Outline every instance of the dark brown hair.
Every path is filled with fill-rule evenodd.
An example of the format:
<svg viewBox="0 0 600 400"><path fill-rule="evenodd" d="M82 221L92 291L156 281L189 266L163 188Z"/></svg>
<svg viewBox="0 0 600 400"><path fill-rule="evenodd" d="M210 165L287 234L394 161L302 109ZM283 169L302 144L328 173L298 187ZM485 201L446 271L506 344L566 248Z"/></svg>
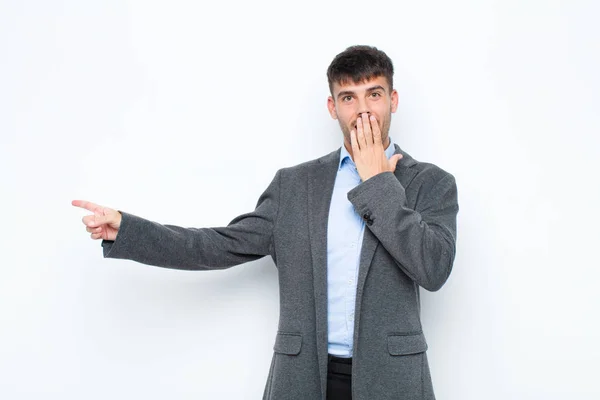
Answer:
<svg viewBox="0 0 600 400"><path fill-rule="evenodd" d="M390 92L393 88L393 65L391 60L383 51L379 50L375 47L362 45L357 45L349 47L334 58L327 70L327 75L330 91L333 95L332 87L335 82L341 85L351 82L356 83L360 83L383 75L387 80Z"/></svg>

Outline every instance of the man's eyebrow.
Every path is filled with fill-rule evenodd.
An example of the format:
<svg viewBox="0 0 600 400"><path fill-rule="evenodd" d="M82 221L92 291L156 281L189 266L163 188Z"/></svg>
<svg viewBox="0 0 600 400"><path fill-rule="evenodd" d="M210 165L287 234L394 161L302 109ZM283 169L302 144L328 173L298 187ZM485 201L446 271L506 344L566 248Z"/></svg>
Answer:
<svg viewBox="0 0 600 400"><path fill-rule="evenodd" d="M385 88L380 85L376 85L376 86L371 87L366 90L368 92L372 92L376 90L381 90L385 92Z"/></svg>

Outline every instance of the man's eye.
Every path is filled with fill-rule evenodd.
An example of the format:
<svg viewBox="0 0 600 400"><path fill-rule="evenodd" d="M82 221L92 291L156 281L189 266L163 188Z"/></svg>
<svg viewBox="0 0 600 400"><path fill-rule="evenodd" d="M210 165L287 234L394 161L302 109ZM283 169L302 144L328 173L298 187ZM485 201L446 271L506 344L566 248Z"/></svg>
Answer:
<svg viewBox="0 0 600 400"><path fill-rule="evenodd" d="M352 96L344 96L343 99L343 101L347 102L352 100Z"/></svg>
<svg viewBox="0 0 600 400"><path fill-rule="evenodd" d="M381 94L377 92L373 92L371 95L373 96L371 97L380 97L381 95Z"/></svg>

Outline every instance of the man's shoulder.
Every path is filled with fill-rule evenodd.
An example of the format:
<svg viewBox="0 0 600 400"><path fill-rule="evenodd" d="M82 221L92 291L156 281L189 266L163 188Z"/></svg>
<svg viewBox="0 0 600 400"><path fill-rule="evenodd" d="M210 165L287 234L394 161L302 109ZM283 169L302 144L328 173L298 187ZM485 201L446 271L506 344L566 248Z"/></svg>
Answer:
<svg viewBox="0 0 600 400"><path fill-rule="evenodd" d="M310 169L316 167L330 164L339 161L340 149L340 148L317 158L313 159L294 165L280 168L281 173L285 173L287 175L303 175Z"/></svg>
<svg viewBox="0 0 600 400"><path fill-rule="evenodd" d="M416 180L424 182L435 183L440 181L444 179L454 180L454 176L449 172L443 168L431 162L424 161L420 161L409 155L405 152L401 152L411 161L408 164L412 170L416 171L415 178ZM403 160L399 161L402 162Z"/></svg>

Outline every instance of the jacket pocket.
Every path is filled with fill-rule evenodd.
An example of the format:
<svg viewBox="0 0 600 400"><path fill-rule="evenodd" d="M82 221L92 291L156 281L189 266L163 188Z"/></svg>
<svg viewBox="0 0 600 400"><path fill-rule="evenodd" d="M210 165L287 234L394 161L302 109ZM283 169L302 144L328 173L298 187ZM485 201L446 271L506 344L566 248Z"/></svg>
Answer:
<svg viewBox="0 0 600 400"><path fill-rule="evenodd" d="M388 334L388 350L391 355L405 355L421 353L426 351L428 347L423 332L417 333Z"/></svg>
<svg viewBox="0 0 600 400"><path fill-rule="evenodd" d="M277 332L275 343L273 349L276 353L280 353L290 355L295 355L299 354L301 349L302 343L302 335L299 333L289 333Z"/></svg>

